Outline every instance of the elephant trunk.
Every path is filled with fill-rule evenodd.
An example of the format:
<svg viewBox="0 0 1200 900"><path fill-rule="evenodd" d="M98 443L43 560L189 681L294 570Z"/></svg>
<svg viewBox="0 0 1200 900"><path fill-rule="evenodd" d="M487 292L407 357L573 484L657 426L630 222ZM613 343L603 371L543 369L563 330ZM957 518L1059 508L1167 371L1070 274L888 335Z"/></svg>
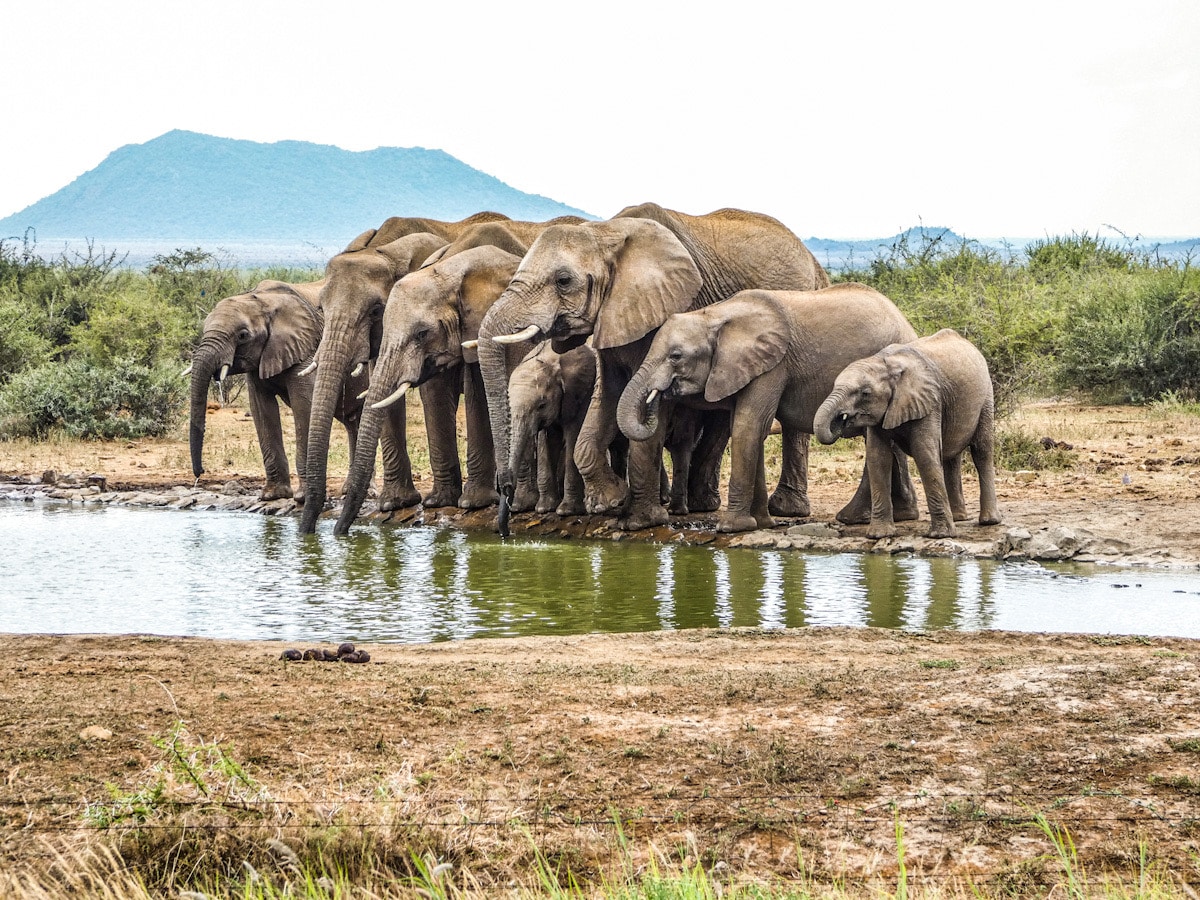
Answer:
<svg viewBox="0 0 1200 900"><path fill-rule="evenodd" d="M512 420L512 444L509 462L510 470L516 473L529 468L528 464L536 451L536 443L539 430L539 424L535 415L530 412L518 411L513 413Z"/></svg>
<svg viewBox="0 0 1200 900"><path fill-rule="evenodd" d="M202 460L206 422L208 393L211 380L226 356L231 356L223 342L205 340L198 346L193 355L190 386L189 443L193 475L198 479L204 472Z"/></svg>
<svg viewBox="0 0 1200 900"><path fill-rule="evenodd" d="M621 395L617 409L617 420L620 431L633 441L645 441L651 439L657 432L659 423L658 418L660 399L660 393L649 386L649 368L643 365L634 375Z"/></svg>
<svg viewBox="0 0 1200 900"><path fill-rule="evenodd" d="M338 346L335 338L327 348L324 343L318 355L319 364L315 374L316 380L313 392L309 425L305 499L300 528L302 534L313 533L326 498L327 464L333 418L341 392L345 389L350 364L349 353Z"/></svg>
<svg viewBox="0 0 1200 900"><path fill-rule="evenodd" d="M492 433L496 475L496 487L502 498L512 499L515 487L515 477L511 462L511 413L508 389L508 354L505 346L491 339L496 335L504 335L519 331L522 326L514 326L505 315L493 316L489 313L481 327L477 351L480 369L484 384ZM495 305L491 312L497 312Z"/></svg>
<svg viewBox="0 0 1200 900"><path fill-rule="evenodd" d="M842 436L846 426L846 415L838 409L842 405L846 392L836 388L825 400L818 409L814 417L814 432L820 443L827 445L832 444Z"/></svg>
<svg viewBox="0 0 1200 900"><path fill-rule="evenodd" d="M372 404L382 399L383 391L375 388L373 383L362 412L345 495L341 512L334 528L334 535L345 535L358 515L374 473L375 460L385 414L384 410L372 408Z"/></svg>

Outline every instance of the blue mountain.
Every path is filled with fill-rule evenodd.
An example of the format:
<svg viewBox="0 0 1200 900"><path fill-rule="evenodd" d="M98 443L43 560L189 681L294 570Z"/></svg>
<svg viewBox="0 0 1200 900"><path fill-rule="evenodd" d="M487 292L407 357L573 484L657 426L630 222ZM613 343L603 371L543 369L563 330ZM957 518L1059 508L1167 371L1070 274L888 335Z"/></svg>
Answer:
<svg viewBox="0 0 1200 900"><path fill-rule="evenodd" d="M174 130L143 144L129 144L114 151L100 164L55 193L0 221L0 238L23 235L31 226L39 239L94 239L100 242L184 240L188 242L303 241L344 243L357 234L395 215L457 220L482 210L495 210L516 219L541 220L569 214L592 217L580 210L541 196L522 192L438 149L386 147L360 153L296 140L262 143Z"/></svg>

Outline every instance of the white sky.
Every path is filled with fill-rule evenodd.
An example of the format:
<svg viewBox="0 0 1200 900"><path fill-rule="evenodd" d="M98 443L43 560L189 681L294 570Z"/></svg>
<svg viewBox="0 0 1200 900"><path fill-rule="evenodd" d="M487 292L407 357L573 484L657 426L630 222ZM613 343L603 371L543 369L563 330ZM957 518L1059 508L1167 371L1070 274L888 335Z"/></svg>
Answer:
<svg viewBox="0 0 1200 900"><path fill-rule="evenodd" d="M147 141L173 128L260 141L299 139L364 151L381 145L438 147L514 186L604 215L649 199L692 214L731 205L771 213L803 237L878 238L915 224L947 226L970 237L1031 237L1114 227L1131 236L1200 236L1200 4L1194 0L1017 0L1008 3L754 0L663 2L656 0L453 0L443 3L210 0L200 4L60 0L5 5L0 50L4 136L0 141L0 217L58 190L121 145Z"/></svg>

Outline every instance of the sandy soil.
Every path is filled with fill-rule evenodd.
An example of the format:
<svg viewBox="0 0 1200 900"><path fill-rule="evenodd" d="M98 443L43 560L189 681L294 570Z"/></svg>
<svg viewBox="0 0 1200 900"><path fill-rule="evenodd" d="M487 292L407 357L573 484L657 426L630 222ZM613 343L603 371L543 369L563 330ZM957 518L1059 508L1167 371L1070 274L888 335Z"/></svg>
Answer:
<svg viewBox="0 0 1200 900"><path fill-rule="evenodd" d="M1051 874L1057 865L1036 815L1068 828L1089 871L1137 871L1140 841L1173 878L1200 882L1200 642L1164 639L806 629L779 633L744 631L481 641L429 646L368 646L369 664L282 662L280 645L141 637L7 636L0 660L0 870L43 865L47 843L70 849L116 839L133 864L149 866L163 848L193 846L266 865L266 838L281 838L303 850L369 831L379 847L421 846L497 884L530 867L533 846L583 876L661 860L698 862L757 877L863 877L896 872L896 822L903 825L907 867L932 884L953 876L1020 893ZM1077 464L1066 472L1000 473L1004 529L1071 526L1124 545L1123 559L1148 564L1195 565L1200 559L1200 419L1163 412L1044 403L1027 406L1005 425L1072 445ZM26 477L45 468L106 475L109 489L190 484L185 448L176 440L110 445L0 445L0 474ZM860 459L853 447L813 454L814 521L827 523L852 489ZM255 479L243 415L224 409L211 417L210 435L228 428L229 443L205 483ZM141 796L150 829L121 816ZM250 783L231 775L222 757L238 762Z"/></svg>

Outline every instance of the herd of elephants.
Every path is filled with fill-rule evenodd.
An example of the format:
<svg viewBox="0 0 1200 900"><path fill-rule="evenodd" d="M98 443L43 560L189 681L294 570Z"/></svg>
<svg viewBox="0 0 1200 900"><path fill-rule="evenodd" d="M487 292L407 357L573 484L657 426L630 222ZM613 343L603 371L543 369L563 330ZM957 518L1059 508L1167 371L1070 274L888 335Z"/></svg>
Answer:
<svg viewBox="0 0 1200 900"><path fill-rule="evenodd" d="M415 505L479 508L498 503L498 528L507 535L509 511L608 514L628 531L666 524L671 514L717 511L722 532L769 527L774 516L808 517L808 441L866 435L866 465L857 491L836 517L881 538L920 513L906 458L914 459L927 497L931 536L948 538L967 515L961 480L961 454L969 448L980 479L979 523L998 523L993 466L994 402L988 366L974 345L950 329L921 338L890 299L862 283L835 283L796 235L771 216L731 208L694 216L643 203L602 222L569 217L534 224L487 211L456 222L396 217L362 234L329 261L322 279L311 283L261 282L253 291L219 301L206 318L190 369L190 448L194 475L200 477L209 384L243 372L266 473L264 500L294 496L278 406L281 399L294 411L302 532L312 532L326 504L327 462L333 418L345 424L353 454L335 533L345 534L362 508L382 443L383 479L377 502L383 512ZM423 498L415 488L407 445L405 394L420 388L433 486ZM782 428L781 476L768 496L763 445L775 419ZM467 457L464 483L456 430L460 400L464 405ZM720 462L728 444L731 464L726 503L721 510Z"/></svg>

